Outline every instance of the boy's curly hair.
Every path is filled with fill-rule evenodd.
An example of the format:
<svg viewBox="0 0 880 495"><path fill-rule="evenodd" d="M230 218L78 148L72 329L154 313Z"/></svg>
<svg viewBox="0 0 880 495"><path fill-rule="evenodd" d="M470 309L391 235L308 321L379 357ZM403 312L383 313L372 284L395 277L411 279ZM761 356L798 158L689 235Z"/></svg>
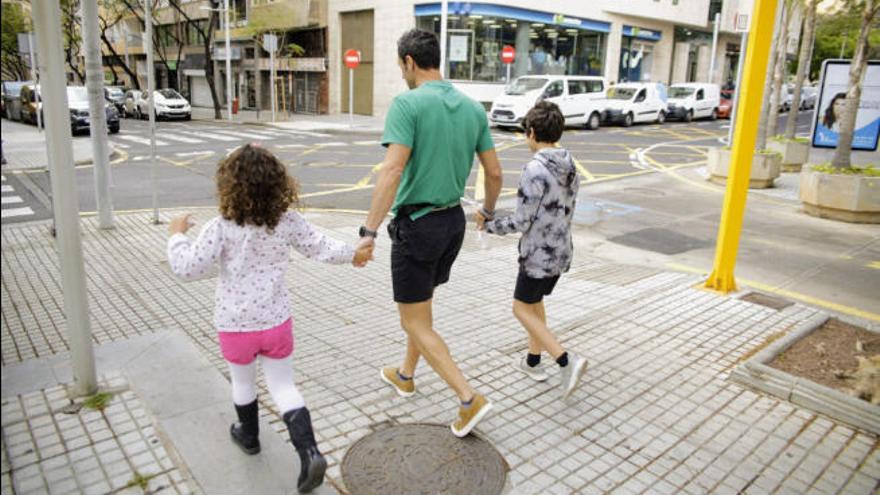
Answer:
<svg viewBox="0 0 880 495"><path fill-rule="evenodd" d="M220 161L215 177L220 205L220 213L224 219L233 220L239 225L250 224L275 228L286 210L291 206L299 207L298 186L297 182L287 174L285 165L269 151L259 146L248 144L237 149L226 158Z"/></svg>

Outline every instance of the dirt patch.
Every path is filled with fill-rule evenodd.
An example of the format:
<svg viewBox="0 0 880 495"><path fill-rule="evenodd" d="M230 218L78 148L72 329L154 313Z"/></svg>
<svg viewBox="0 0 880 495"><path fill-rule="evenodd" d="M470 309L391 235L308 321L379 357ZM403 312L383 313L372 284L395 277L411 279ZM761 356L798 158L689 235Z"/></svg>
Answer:
<svg viewBox="0 0 880 495"><path fill-rule="evenodd" d="M877 364L880 360L880 334L832 318L819 328L792 345L768 364L774 368L844 392L859 395L870 401L880 401L880 397L871 392L877 390L878 371Z"/></svg>

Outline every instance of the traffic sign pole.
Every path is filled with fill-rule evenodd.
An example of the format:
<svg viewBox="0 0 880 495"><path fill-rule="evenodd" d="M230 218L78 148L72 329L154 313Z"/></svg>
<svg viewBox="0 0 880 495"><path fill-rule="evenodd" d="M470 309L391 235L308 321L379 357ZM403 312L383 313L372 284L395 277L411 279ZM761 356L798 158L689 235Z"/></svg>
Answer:
<svg viewBox="0 0 880 495"><path fill-rule="evenodd" d="M507 67L506 71L507 73L506 79L508 85L510 83L511 75L511 65L515 59L515 47L508 45L503 47L501 54L501 60Z"/></svg>
<svg viewBox="0 0 880 495"><path fill-rule="evenodd" d="M353 127L353 104L354 94L353 90L354 86L354 69L360 65L361 53L357 50L353 49L349 49L344 52L343 59L344 63L349 69L349 108L350 126Z"/></svg>

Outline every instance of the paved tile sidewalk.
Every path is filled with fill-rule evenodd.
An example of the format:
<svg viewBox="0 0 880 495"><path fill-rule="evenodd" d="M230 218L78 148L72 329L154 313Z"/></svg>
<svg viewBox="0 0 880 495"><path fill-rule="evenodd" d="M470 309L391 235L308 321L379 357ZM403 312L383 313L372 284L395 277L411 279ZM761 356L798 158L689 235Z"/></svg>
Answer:
<svg viewBox="0 0 880 495"><path fill-rule="evenodd" d="M818 312L798 304L779 311L697 289L697 276L580 258L547 301L548 320L566 346L582 351L591 361L586 380L568 404L560 403L554 382L532 384L512 370L511 363L525 351L525 336L509 310L515 274L516 239L494 237L485 250L469 235L449 283L436 294L436 326L472 383L495 402L497 409L477 430L497 447L510 465L510 493L873 493L880 479L880 442L876 437L725 380L738 359L774 333L784 331ZM381 237L376 262L365 269L317 264L294 254L287 281L292 295L296 333L295 365L298 383L314 415L316 434L330 461L330 484L343 490L339 465L348 446L378 425L390 422L450 422L455 415L455 397L423 362L417 373L418 395L401 400L377 379L377 368L401 361L405 342L391 299L387 238ZM165 260L166 226L151 226L147 214L119 215L117 231L97 231L94 219L83 219L83 237L95 343L115 341L163 328L183 330L221 373L227 373L210 325L215 277L185 285L172 278ZM39 224L2 227L2 365L67 352L55 246ZM353 242L361 216L312 212L307 217L333 236ZM260 379L262 409L279 433L284 429ZM197 212L196 221L204 225L210 214Z"/></svg>
<svg viewBox="0 0 880 495"><path fill-rule="evenodd" d="M124 378L117 374L108 374L100 382L101 388L113 392L107 407L102 411L81 406L82 401L71 402L63 385L4 399L2 403L2 469L3 493L100 494L112 493L127 494L145 493L138 482L154 493L192 493L181 471L176 467L156 432L150 416L134 393L128 388Z"/></svg>

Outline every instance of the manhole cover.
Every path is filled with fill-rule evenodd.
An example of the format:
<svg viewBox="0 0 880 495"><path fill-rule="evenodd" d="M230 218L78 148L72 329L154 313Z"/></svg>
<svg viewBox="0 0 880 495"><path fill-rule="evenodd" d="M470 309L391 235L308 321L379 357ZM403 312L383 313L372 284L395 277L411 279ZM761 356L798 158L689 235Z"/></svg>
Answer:
<svg viewBox="0 0 880 495"><path fill-rule="evenodd" d="M682 234L672 230L663 228L646 228L608 239L612 242L636 248L669 255L678 254L692 250L712 246L710 242Z"/></svg>
<svg viewBox="0 0 880 495"><path fill-rule="evenodd" d="M756 292L752 292L740 298L741 300L771 308L777 310L783 309L794 304L793 302L783 299Z"/></svg>
<svg viewBox="0 0 880 495"><path fill-rule="evenodd" d="M350 447L344 457L341 467L342 477L348 491L353 495L386 494L500 494L504 486L508 467L503 457L489 442L471 435L462 439L455 437L446 425L409 424L389 427L363 437Z"/></svg>

